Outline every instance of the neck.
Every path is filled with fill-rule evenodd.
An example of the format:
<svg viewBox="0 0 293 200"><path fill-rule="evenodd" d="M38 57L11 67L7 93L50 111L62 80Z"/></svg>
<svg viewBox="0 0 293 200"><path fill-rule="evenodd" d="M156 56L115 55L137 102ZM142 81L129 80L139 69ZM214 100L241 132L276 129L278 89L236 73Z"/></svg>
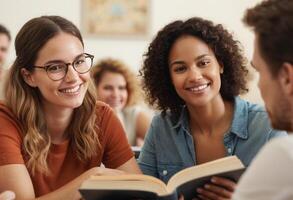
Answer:
<svg viewBox="0 0 293 200"><path fill-rule="evenodd" d="M230 126L233 115L233 106L232 102L224 101L220 95L219 96L214 98L209 104L199 107L197 107L187 106L189 112L190 122L190 127L193 133L199 133L205 135L212 135L215 133L219 133L223 134L222 130L226 131L229 127Z"/></svg>
<svg viewBox="0 0 293 200"><path fill-rule="evenodd" d="M61 143L67 139L67 134L66 136L65 131L69 124L73 113L73 109L69 108L61 108L57 106L47 103L43 106L44 112L44 114L48 131L51 137L52 143L56 144Z"/></svg>

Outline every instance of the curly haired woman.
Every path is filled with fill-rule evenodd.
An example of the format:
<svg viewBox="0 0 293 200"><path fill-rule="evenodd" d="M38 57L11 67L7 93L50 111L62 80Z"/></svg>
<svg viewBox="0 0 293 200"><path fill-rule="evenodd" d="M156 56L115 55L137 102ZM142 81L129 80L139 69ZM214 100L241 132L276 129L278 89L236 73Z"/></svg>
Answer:
<svg viewBox="0 0 293 200"><path fill-rule="evenodd" d="M157 177L166 182L177 172L185 168L207 162L230 155L236 155L247 167L259 149L270 139L287 133L273 130L270 126L267 114L262 107L243 100L237 96L247 92L246 83L247 71L245 65L245 60L239 47L239 43L233 39L232 35L220 25L215 25L210 21L199 18L192 18L185 21L176 21L169 24L162 29L151 43L145 56L144 65L141 71L149 103L156 104L158 109L163 111L153 119L147 134L139 160L139 165L144 173ZM196 189L199 199L230 199L236 185L233 181L215 176L210 183L201 188Z"/></svg>

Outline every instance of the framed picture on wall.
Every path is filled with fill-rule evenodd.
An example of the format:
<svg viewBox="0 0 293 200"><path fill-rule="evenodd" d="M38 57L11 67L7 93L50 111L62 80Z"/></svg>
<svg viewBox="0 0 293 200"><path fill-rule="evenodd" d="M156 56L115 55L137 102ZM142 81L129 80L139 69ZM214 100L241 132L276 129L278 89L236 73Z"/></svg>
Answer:
<svg viewBox="0 0 293 200"><path fill-rule="evenodd" d="M92 36L126 36L143 37L147 36L149 32L150 10L150 0L82 0L82 29L84 34Z"/></svg>

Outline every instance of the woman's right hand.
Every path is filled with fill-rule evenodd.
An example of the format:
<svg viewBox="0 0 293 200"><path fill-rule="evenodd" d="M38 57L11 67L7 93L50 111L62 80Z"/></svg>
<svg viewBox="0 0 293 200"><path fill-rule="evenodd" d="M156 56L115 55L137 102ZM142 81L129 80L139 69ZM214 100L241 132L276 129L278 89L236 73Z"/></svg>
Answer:
<svg viewBox="0 0 293 200"><path fill-rule="evenodd" d="M0 194L0 200L14 200L15 198L15 193L11 191L5 191L1 193Z"/></svg>

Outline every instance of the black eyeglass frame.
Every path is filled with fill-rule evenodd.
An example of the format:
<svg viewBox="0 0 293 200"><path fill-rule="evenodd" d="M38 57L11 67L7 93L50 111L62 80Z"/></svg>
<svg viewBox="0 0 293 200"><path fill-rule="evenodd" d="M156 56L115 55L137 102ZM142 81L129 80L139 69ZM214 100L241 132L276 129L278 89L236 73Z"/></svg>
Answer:
<svg viewBox="0 0 293 200"><path fill-rule="evenodd" d="M45 70L49 78L54 81L58 81L61 80L67 75L68 69L69 66L72 65L73 69L80 74L84 74L90 71L91 68L93 64L94 55L88 54L89 53L84 53L82 54L72 62L70 63L64 63L66 62L62 63L66 65L66 69L65 73L63 77L58 79L53 79L49 76L48 71L48 69L51 65L52 67L52 64L41 66L34 66L32 67L37 68ZM79 60L77 59L80 58L83 54L86 58L90 58L91 60L91 65L90 65L88 70L84 72L82 72L82 73L76 70L75 66L75 62Z"/></svg>

